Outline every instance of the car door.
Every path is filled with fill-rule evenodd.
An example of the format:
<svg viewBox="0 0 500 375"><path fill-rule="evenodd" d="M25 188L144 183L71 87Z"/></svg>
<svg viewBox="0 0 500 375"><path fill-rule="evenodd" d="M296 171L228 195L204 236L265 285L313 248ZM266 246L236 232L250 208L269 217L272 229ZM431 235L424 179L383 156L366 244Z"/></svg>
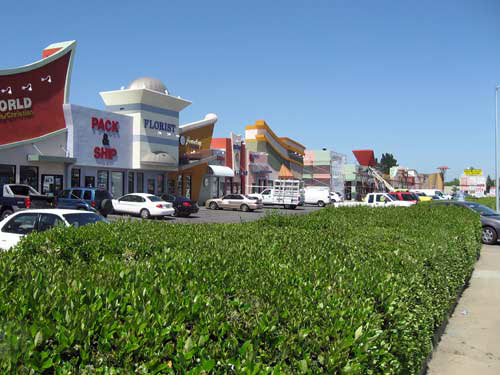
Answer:
<svg viewBox="0 0 500 375"><path fill-rule="evenodd" d="M262 192L262 200L263 204L271 204L273 203L272 198L271 190L269 189L267 189Z"/></svg>
<svg viewBox="0 0 500 375"><path fill-rule="evenodd" d="M60 208L69 208L68 205L69 196L71 191L70 189L67 189L60 192L57 197L57 207Z"/></svg>
<svg viewBox="0 0 500 375"><path fill-rule="evenodd" d="M133 214L138 215L143 208L147 208L147 203L145 198L141 196L137 195L131 195L131 200L129 203L130 210L129 212Z"/></svg>
<svg viewBox="0 0 500 375"><path fill-rule="evenodd" d="M123 213L132 213L132 204L133 196L131 195L126 195L112 202L114 202L114 209L116 212Z"/></svg>
<svg viewBox="0 0 500 375"><path fill-rule="evenodd" d="M234 194L236 195L233 195L231 200L230 201L231 208L236 209L240 209L241 206L244 200L243 196L238 194Z"/></svg>
<svg viewBox="0 0 500 375"><path fill-rule="evenodd" d="M1 230L0 237L0 249L6 250L17 244L23 236L28 234L36 230L37 222L39 213L26 212L14 215L4 224Z"/></svg>
<svg viewBox="0 0 500 375"><path fill-rule="evenodd" d="M221 208L225 208L226 209L231 208L231 201L232 195L227 195L222 198L220 205Z"/></svg>

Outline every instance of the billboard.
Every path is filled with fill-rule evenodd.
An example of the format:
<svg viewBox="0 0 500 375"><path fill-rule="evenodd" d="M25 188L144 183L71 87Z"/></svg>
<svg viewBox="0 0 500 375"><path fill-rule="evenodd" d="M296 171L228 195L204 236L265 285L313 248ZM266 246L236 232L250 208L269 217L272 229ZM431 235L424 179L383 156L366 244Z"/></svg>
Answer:
<svg viewBox="0 0 500 375"><path fill-rule="evenodd" d="M464 175L469 176L483 176L482 169L467 169L465 170L464 171Z"/></svg>
<svg viewBox="0 0 500 375"><path fill-rule="evenodd" d="M0 70L0 147L15 144L26 141L33 141L51 134L57 134L65 130L65 122L63 110L63 104L67 102L69 94L69 80L73 56L76 45L75 41L60 43L47 47L46 51L51 51L48 57L29 65L13 69Z"/></svg>

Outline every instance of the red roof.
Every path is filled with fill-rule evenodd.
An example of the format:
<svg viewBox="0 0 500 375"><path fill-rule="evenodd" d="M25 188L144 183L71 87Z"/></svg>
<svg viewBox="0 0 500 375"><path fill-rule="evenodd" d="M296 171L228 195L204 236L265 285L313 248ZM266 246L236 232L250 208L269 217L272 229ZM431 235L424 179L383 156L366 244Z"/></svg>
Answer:
<svg viewBox="0 0 500 375"><path fill-rule="evenodd" d="M354 154L359 164L363 166L369 166L374 167L375 165L375 159L373 150L353 150L353 154Z"/></svg>

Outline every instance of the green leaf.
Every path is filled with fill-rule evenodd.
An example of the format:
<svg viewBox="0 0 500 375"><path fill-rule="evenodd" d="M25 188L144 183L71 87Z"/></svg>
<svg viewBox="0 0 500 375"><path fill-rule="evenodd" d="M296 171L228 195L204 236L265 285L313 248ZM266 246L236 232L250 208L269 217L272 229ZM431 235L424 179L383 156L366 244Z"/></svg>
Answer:
<svg viewBox="0 0 500 375"><path fill-rule="evenodd" d="M193 347L193 344L191 336L189 336L184 345L184 353L186 353L190 351Z"/></svg>
<svg viewBox="0 0 500 375"><path fill-rule="evenodd" d="M38 331L35 337L34 341L35 347L38 347L43 341L43 335L42 331Z"/></svg>
<svg viewBox="0 0 500 375"><path fill-rule="evenodd" d="M356 340L362 335L363 331L363 327L361 325L355 332L355 340Z"/></svg>
<svg viewBox="0 0 500 375"><path fill-rule="evenodd" d="M304 360L299 361L299 367L302 373L306 373L308 370L308 365L306 359L302 359Z"/></svg>
<svg viewBox="0 0 500 375"><path fill-rule="evenodd" d="M214 359L210 359L212 360L203 360L202 363L202 367L204 371L209 372L212 370L216 363Z"/></svg>

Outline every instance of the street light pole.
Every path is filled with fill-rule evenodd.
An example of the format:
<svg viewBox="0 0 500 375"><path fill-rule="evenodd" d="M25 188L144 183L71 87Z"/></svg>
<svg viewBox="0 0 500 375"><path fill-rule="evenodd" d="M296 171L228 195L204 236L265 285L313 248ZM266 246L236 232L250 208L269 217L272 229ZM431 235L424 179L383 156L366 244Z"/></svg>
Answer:
<svg viewBox="0 0 500 375"><path fill-rule="evenodd" d="M499 193L498 166L498 92L500 88L500 86L496 86L495 91L495 108L496 106L495 119L495 193L496 209L497 213L500 213L499 209L500 207L499 203L500 201Z"/></svg>

